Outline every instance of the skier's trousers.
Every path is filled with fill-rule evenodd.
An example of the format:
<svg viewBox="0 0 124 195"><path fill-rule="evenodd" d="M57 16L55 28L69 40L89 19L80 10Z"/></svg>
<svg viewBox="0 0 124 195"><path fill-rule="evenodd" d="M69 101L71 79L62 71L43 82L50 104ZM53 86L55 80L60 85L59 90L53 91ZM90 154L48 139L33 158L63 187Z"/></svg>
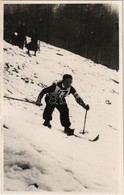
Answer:
<svg viewBox="0 0 124 195"><path fill-rule="evenodd" d="M43 119L47 121L53 120L52 119L52 114L55 108L57 108L58 112L59 110L60 116L60 121L62 126L65 127L69 127L71 125L69 117L69 110L65 100L65 98L63 102L51 101L50 102L50 98L46 96L45 100L46 104L46 106L43 113Z"/></svg>

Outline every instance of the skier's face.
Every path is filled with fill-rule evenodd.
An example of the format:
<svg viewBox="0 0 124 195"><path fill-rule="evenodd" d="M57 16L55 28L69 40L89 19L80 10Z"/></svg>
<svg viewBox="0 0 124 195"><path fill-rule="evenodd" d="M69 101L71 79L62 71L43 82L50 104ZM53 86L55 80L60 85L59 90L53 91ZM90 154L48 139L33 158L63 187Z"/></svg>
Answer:
<svg viewBox="0 0 124 195"><path fill-rule="evenodd" d="M69 88L70 87L72 83L72 79L68 78L64 80L63 83L63 84L65 88Z"/></svg>

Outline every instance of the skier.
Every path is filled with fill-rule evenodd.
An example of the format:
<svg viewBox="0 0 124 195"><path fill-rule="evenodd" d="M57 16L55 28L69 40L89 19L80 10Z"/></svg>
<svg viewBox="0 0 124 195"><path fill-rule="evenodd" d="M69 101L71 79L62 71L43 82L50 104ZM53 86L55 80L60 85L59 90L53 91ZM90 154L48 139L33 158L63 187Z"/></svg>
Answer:
<svg viewBox="0 0 124 195"><path fill-rule="evenodd" d="M66 73L63 77L62 81L59 81L46 88L43 89L38 96L36 103L37 107L41 105L41 100L46 93L45 102L46 100L46 106L43 113L43 119L45 120L43 124L43 125L48 127L51 128L51 126L50 122L52 119L52 114L55 108L57 108L60 113L60 118L61 124L64 128L64 132L68 134L66 135L73 135L75 130L70 128L71 123L69 119L69 111L65 98L67 96L70 94L72 94L77 102L79 104L88 111L90 109L89 105L84 103L84 102L81 98L77 93L73 86L71 86L73 79L71 75L67 74Z"/></svg>
<svg viewBox="0 0 124 195"><path fill-rule="evenodd" d="M30 50L33 51L34 51L34 56L36 56L36 53L38 49L38 37L37 30L36 27L32 33L31 40L31 42L27 44L26 45L27 50L28 49L27 53L30 57Z"/></svg>
<svg viewBox="0 0 124 195"><path fill-rule="evenodd" d="M17 44L19 47L19 48L23 49L24 45L25 43L26 45L26 30L24 22L23 24L21 24L17 30L17 34L18 33L16 40L17 38Z"/></svg>

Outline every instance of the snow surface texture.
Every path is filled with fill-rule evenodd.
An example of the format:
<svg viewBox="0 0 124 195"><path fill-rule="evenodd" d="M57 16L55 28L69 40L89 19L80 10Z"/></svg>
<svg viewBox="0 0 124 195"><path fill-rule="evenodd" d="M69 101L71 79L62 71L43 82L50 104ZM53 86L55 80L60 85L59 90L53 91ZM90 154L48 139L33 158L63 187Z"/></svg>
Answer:
<svg viewBox="0 0 124 195"><path fill-rule="evenodd" d="M3 131L4 129L4 191L23 191L58 192L78 192L87 193L91 192L112 193L118 193L119 188L118 173L118 165L119 141L118 136L120 128L119 123L119 116L120 112L118 104L119 100L119 73L109 69L101 65L96 64L89 60L62 49L49 45L41 41L41 48L36 57L32 55L30 58L26 53L26 49L22 50L17 47L4 42L4 118ZM49 86L55 79L61 80L62 75L67 73L73 75L73 85L84 101L90 105L90 111L88 111L86 129L90 132L84 135L85 139L88 135L91 139L100 133L100 139L96 142L89 142L84 139L80 139L72 136L68 137L64 134L59 119L59 114L56 109L53 114L52 129L49 129L43 126L42 112L45 106L44 99L42 100L43 106L38 107L25 101L25 98L35 101L39 93L45 86ZM81 106L76 103L74 98L70 94L67 98L72 126L76 128L75 133L79 133L83 126L85 111Z"/></svg>

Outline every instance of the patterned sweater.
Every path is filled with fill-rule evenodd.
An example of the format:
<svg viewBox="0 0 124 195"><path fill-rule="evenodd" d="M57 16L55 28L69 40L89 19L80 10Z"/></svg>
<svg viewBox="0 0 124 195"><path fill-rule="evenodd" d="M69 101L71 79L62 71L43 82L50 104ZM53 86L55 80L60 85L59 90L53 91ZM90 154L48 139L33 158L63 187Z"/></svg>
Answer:
<svg viewBox="0 0 124 195"><path fill-rule="evenodd" d="M65 102L65 97L71 94L75 97L76 102L82 106L85 107L85 103L84 102L78 94L73 86L68 87L70 88L65 88L63 85L62 81L58 81L60 82L54 83L50 86L46 88L43 89L38 96L37 101L39 101L40 102L43 96L46 94L46 98L50 100L55 103L58 102L62 103Z"/></svg>

